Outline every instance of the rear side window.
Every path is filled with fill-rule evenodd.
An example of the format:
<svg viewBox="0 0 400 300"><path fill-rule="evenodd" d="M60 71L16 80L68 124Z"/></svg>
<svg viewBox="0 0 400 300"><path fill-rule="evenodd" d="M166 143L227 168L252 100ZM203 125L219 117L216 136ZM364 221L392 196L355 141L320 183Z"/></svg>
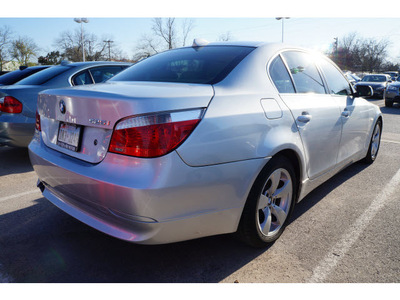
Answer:
<svg viewBox="0 0 400 300"><path fill-rule="evenodd" d="M272 62L269 67L269 71L271 78L279 92L280 93L295 93L294 87L289 74L280 56L277 56Z"/></svg>
<svg viewBox="0 0 400 300"><path fill-rule="evenodd" d="M254 48L253 47L231 46L206 46L204 47L193 47L183 48L167 51L150 57L136 64L112 78L110 81L142 81L165 82L197 83L206 84L214 84L224 79Z"/></svg>
<svg viewBox="0 0 400 300"><path fill-rule="evenodd" d="M330 94L341 95L350 95L351 93L350 87L348 82L337 68L331 63L325 59L321 59L320 62L320 66L326 79Z"/></svg>
<svg viewBox="0 0 400 300"><path fill-rule="evenodd" d="M289 51L282 54L287 63L293 79L297 93L310 93L325 94L325 88L321 77L317 69L312 55L304 52L294 51Z"/></svg>
<svg viewBox="0 0 400 300"><path fill-rule="evenodd" d="M70 67L64 66L54 66L32 75L18 82L16 85L40 85L45 83L55 77L71 69Z"/></svg>

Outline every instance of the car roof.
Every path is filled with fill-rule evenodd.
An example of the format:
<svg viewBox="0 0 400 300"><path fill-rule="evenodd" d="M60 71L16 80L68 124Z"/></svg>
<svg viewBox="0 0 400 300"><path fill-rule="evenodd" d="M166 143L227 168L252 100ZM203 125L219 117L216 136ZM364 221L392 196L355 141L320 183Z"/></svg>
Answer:
<svg viewBox="0 0 400 300"><path fill-rule="evenodd" d="M289 49L288 48L300 49L304 49L303 48L284 43L269 42L261 41L225 41L223 42L211 42L205 45L204 46L204 47L211 46L241 46L245 47L266 48ZM191 45L183 48L190 47L194 47Z"/></svg>
<svg viewBox="0 0 400 300"><path fill-rule="evenodd" d="M64 62L60 65L74 67L89 66L102 65L106 64L113 65L130 65L133 63L123 62L105 61L92 61L88 62Z"/></svg>

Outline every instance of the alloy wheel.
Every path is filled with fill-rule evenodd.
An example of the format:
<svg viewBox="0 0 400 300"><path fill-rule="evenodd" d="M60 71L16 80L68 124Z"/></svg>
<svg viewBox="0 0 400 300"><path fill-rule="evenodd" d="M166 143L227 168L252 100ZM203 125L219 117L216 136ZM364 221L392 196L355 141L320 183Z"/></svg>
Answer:
<svg viewBox="0 0 400 300"><path fill-rule="evenodd" d="M275 235L282 227L288 215L291 205L293 190L293 186L291 177L289 173L286 169L280 168L273 171L266 181L266 182L258 201L257 212L257 216L256 214L258 228L262 234L269 237Z"/></svg>

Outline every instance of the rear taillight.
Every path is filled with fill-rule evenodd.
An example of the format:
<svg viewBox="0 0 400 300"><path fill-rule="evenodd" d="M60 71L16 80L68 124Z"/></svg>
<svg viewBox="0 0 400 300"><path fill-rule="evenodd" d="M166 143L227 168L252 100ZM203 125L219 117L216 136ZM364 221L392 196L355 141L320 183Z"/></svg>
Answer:
<svg viewBox="0 0 400 300"><path fill-rule="evenodd" d="M161 113L134 117L121 120L116 126L111 139L109 150L111 152L138 157L144 157L148 158L162 156L176 149L191 133L200 121L204 113L204 109Z"/></svg>
<svg viewBox="0 0 400 300"><path fill-rule="evenodd" d="M1 112L12 113L21 113L22 111L23 106L21 102L15 98L11 96L6 96L2 98L0 98L0 110Z"/></svg>
<svg viewBox="0 0 400 300"><path fill-rule="evenodd" d="M40 116L37 110L36 113L36 117L35 126L36 130L40 131L39 132L41 131L41 127Z"/></svg>

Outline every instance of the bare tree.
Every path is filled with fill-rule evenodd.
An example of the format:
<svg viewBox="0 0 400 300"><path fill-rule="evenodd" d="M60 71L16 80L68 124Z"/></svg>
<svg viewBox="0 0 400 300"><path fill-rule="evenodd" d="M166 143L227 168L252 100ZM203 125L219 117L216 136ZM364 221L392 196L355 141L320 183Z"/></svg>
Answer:
<svg viewBox="0 0 400 300"><path fill-rule="evenodd" d="M95 34L86 32L84 36L84 40L82 44L82 36L80 30L76 29L75 31L65 31L61 33L60 37L55 40L55 46L62 52L64 57L69 60L74 61L82 61L82 50L85 46L85 60L90 61L106 60L108 57L108 51L104 51L108 45L103 40L105 39L99 39Z"/></svg>
<svg viewBox="0 0 400 300"><path fill-rule="evenodd" d="M382 67L385 62L385 59L387 55L387 47L389 46L390 42L387 40L376 41L375 39L366 39L361 43L361 47L359 49L359 58L361 65L362 71L367 71L371 72L378 71L382 71Z"/></svg>
<svg viewBox="0 0 400 300"><path fill-rule="evenodd" d="M36 57L37 53L39 49L38 47L31 38L27 37L19 37L18 39L13 41L12 44L11 54L13 59L17 60L17 62L21 65L29 65L33 57Z"/></svg>
<svg viewBox="0 0 400 300"><path fill-rule="evenodd" d="M186 41L189 34L193 29L195 27L193 19L184 19L184 20L182 23L182 46L186 46Z"/></svg>
<svg viewBox="0 0 400 300"><path fill-rule="evenodd" d="M219 41L229 41L233 40L233 38L230 31L227 32L223 34L219 35L218 40Z"/></svg>
<svg viewBox="0 0 400 300"><path fill-rule="evenodd" d="M357 33L358 32L352 32L340 39L340 47L346 49L352 50L354 47L358 42L360 38Z"/></svg>
<svg viewBox="0 0 400 300"><path fill-rule="evenodd" d="M12 42L12 32L10 28L6 26L3 26L0 30L0 71L3 71L3 65L8 61L9 47L11 46Z"/></svg>
<svg viewBox="0 0 400 300"><path fill-rule="evenodd" d="M138 42L135 48L135 52L134 59L137 60L154 54L162 51L172 49L180 44L184 46L186 45L187 38L194 27L194 21L190 19L184 19L181 23L181 29L182 35L179 34L177 28L177 22L175 18L169 18L165 19L159 18L154 18L152 21L152 34L144 34Z"/></svg>
<svg viewBox="0 0 400 300"><path fill-rule="evenodd" d="M380 40L372 39L374 38L367 39L360 37L357 33L353 32L344 37L339 39L337 53L332 53L331 58L344 70L350 69L353 71L370 71L368 72L381 71L386 63L385 58L387 54L387 49L390 43L387 39Z"/></svg>
<svg viewBox="0 0 400 300"><path fill-rule="evenodd" d="M158 36L167 43L168 47L167 49L171 49L175 48L176 42L175 18L169 18L164 22L162 18L157 18L153 19L153 25L152 29L154 34Z"/></svg>
<svg viewBox="0 0 400 300"><path fill-rule="evenodd" d="M137 45L135 49L135 54L133 59L136 60L140 60L141 58L145 58L159 52L159 45L160 43L155 40L155 38L150 35L142 35L142 36Z"/></svg>

